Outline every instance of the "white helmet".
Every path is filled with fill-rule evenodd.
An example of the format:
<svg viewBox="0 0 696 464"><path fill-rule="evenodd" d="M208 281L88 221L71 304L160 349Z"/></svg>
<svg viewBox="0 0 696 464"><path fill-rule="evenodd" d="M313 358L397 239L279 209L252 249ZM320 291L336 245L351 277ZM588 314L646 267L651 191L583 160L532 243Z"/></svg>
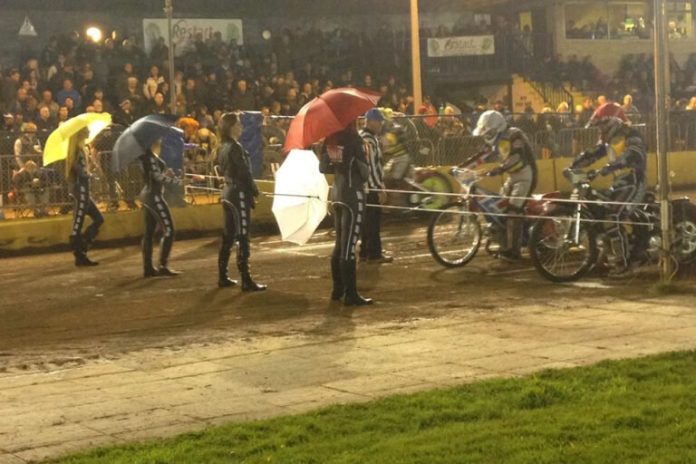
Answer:
<svg viewBox="0 0 696 464"><path fill-rule="evenodd" d="M482 136L487 144L492 145L496 142L497 136L507 129L507 123L504 116L500 112L493 110L488 110L481 114L478 120L477 126L473 132L473 136Z"/></svg>

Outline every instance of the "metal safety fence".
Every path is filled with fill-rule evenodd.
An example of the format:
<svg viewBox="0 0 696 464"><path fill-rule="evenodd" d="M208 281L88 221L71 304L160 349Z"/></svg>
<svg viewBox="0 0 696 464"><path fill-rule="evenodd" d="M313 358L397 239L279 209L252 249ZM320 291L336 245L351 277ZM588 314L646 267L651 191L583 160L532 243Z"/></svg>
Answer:
<svg viewBox="0 0 696 464"><path fill-rule="evenodd" d="M72 203L69 187L65 180L65 166L61 162L42 167L42 149L48 134L31 135L13 132L0 132L0 213L5 219L38 217L69 213ZM385 134L398 128L409 157L403 171L408 172L408 167L445 166L459 165L484 147L483 139L472 136L477 114L457 114L406 116L395 113L384 126L385 146L389 143ZM537 159L548 159L574 156L596 144L598 139L597 129L586 128L572 115L550 113L536 114L506 114L510 124L519 127L527 133ZM89 166L93 175L92 194L101 209L114 211L137 208L138 195L143 185L142 171L137 163L121 173L112 173L110 167L111 150L120 132L107 130L95 140L91 147ZM166 196L173 206L217 202L218 181L215 165L216 145L213 140L204 140L185 153L184 164L177 172L183 179L185 174L195 174L201 177L190 177L186 187L170 189ZM261 127L263 168L259 178L271 180L283 159L282 149L292 117L266 116ZM669 150L674 151L696 151L696 112L672 112L670 123ZM655 121L644 117L643 122L635 126L643 133L649 150L654 150L656 144L654 127Z"/></svg>

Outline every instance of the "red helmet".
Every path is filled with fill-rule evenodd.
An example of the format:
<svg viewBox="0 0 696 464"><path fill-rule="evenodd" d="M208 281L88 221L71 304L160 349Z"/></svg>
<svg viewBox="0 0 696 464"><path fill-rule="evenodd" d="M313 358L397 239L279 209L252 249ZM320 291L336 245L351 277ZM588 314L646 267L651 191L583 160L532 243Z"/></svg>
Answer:
<svg viewBox="0 0 696 464"><path fill-rule="evenodd" d="M616 103L610 102L612 103L606 103L597 108L587 124L587 127L598 127L601 133L601 139L606 142L609 141L620 127L629 122L621 106Z"/></svg>

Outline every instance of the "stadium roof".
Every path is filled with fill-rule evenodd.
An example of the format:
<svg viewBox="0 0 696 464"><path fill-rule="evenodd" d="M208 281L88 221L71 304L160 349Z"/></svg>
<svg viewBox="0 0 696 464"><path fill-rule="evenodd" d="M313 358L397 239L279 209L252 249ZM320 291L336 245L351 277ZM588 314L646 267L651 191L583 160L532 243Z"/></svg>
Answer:
<svg viewBox="0 0 696 464"><path fill-rule="evenodd" d="M226 13L237 11L241 14L247 12L268 10L273 11L306 12L308 7L312 10L324 10L330 12L352 10L359 12L369 11L383 13L406 13L409 8L409 0L356 0L349 2L342 0L199 0L193 2L188 0L173 0L175 11L186 12L206 12L215 11ZM104 11L123 12L129 14L144 14L161 13L165 0L51 0L49 7L46 0L2 0L2 8L23 10L30 14L32 10L43 11L48 9L56 11ZM527 4L541 4L540 0L420 0L421 10L439 9L474 10L484 11L507 5L523 6Z"/></svg>

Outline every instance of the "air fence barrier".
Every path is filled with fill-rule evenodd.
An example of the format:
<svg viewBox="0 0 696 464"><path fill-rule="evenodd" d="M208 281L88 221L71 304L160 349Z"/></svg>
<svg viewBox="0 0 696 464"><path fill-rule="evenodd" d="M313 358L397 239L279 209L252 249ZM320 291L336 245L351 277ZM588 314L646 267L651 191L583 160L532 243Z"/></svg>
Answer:
<svg viewBox="0 0 696 464"><path fill-rule="evenodd" d="M14 152L15 141L23 135L16 132L0 132L0 211L5 219L16 219L68 213L72 205L70 190L66 183L63 162L42 168L42 156L35 154L21 155L20 162L33 161L38 166L38 176L18 175L19 167ZM484 148L483 139L471 135L476 115L432 115L404 116L396 114L385 127L387 131L393 125L401 126L413 166L451 166L460 164ZM547 113L538 115L524 114L507 115L512 124L521 127L527 134L537 159L547 159L571 157L594 146L598 139L598 131L592 128L587 129L578 123L572 126L572 116ZM137 164L118 174L112 173L109 167L112 148L118 133L95 142L88 163L93 174L92 195L102 210L126 210L136 208L138 195L143 186L142 171ZM166 193L173 206L189 204L208 204L216 201L220 185L214 163L215 153L210 150L201 156L187 152L184 172L178 174L199 174L203 177L194 180L183 189L171 189ZM263 171L260 177L270 181L283 160L282 148L293 117L271 117L265 117L261 130L263 142ZM671 116L669 145L671 151L696 151L696 112L673 112ZM654 151L656 143L654 135L654 120L643 118L645 122L636 126L644 135L649 151ZM42 146L46 143L47 134L39 134L37 138Z"/></svg>

